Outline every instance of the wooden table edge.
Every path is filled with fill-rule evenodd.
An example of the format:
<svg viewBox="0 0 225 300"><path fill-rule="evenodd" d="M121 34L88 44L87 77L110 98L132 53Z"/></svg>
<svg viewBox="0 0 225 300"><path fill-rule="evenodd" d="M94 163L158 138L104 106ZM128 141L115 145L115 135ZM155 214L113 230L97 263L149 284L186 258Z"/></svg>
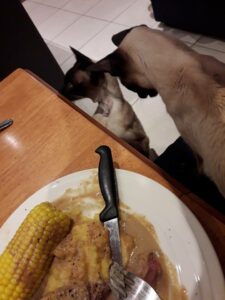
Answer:
<svg viewBox="0 0 225 300"><path fill-rule="evenodd" d="M221 223L225 224L225 216L209 205L199 197L195 195L180 183L169 175L163 170L161 169L151 161L145 157L132 147L122 140L115 135L103 126L90 116L68 100L56 90L53 88L40 78L29 70L18 69L11 74L11 80L17 77L18 73L25 72L29 74L33 78L45 86L49 89L59 98L73 109L77 111L96 126L106 133L119 143L125 148L136 156L141 160L147 165L154 170L161 176L170 184L174 187L174 192L179 199L187 206L198 219L198 215L195 211L201 210L206 211L207 214L211 214ZM0 86L3 87L8 83L7 77L4 81L0 82ZM197 209L193 208L191 204L193 201ZM225 266L222 266L223 271L225 276ZM186 197L188 197L188 201L185 201ZM208 234L207 230L205 230L207 233Z"/></svg>
<svg viewBox="0 0 225 300"><path fill-rule="evenodd" d="M212 207L199 197L191 192L191 191L159 167L150 160L143 155L134 148L125 142L110 131L81 109L66 98L51 86L44 81L31 71L29 70L24 70L28 73L37 80L47 87L59 97L63 101L73 109L77 111L81 114L87 119L109 135L124 147L134 154L146 164L153 169L168 181L179 192L178 196L181 200L183 196L188 196L194 201L198 202L199 206L213 214L225 224L225 216ZM19 71L24 69L17 69L15 72Z"/></svg>

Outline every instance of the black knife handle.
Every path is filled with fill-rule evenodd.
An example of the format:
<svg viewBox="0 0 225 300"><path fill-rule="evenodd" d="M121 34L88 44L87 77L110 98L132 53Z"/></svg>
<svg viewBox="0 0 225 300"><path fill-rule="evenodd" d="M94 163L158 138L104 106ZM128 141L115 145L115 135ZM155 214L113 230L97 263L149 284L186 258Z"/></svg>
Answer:
<svg viewBox="0 0 225 300"><path fill-rule="evenodd" d="M107 146L103 145L99 147L94 151L100 155L100 159L98 171L98 175L99 183L102 195L106 205L102 212L100 214L100 221L103 222L113 219L118 217L118 197L117 186L114 167L113 164L112 156L110 148Z"/></svg>

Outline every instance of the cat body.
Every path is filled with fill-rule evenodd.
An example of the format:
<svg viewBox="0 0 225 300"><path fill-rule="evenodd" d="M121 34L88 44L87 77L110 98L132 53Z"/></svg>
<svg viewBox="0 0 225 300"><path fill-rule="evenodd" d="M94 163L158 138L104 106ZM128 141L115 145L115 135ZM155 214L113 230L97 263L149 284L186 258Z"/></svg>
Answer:
<svg viewBox="0 0 225 300"><path fill-rule="evenodd" d="M93 116L96 120L117 136L125 141L141 153L152 160L154 160L157 156L156 152L152 149L149 148L149 139L145 132L141 123L133 110L132 106L125 100L121 91L117 78L103 72L93 72L87 71L88 67L93 64L93 61L75 49L71 48L77 60L75 64L67 73L65 77L65 82L63 90L63 94L72 101L75 101L84 97L89 98L94 102L98 103L98 106Z"/></svg>
<svg viewBox="0 0 225 300"><path fill-rule="evenodd" d="M117 34L111 39L118 47L115 51L90 67L90 70L98 72L103 71L108 72L114 76L118 76L123 84L128 88L136 92L141 96L145 97L158 92L165 104L168 112L173 119L179 132L185 141L197 155L202 163L202 170L217 186L222 195L225 197L225 64L211 57L199 54L180 41L160 31L151 29L146 26L139 26Z"/></svg>

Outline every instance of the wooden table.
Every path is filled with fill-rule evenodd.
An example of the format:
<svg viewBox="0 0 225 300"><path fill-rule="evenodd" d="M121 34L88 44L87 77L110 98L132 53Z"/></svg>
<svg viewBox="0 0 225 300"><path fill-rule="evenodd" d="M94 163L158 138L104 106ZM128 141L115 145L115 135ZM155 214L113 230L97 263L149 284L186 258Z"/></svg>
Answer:
<svg viewBox="0 0 225 300"><path fill-rule="evenodd" d="M43 186L56 179L69 173L85 169L98 167L99 158L95 151L100 144L105 144L111 147L115 163L118 168L137 172L155 180L173 192L191 209L203 226L216 250L225 274L225 217L216 211L176 182L151 162L105 129L86 114L68 102L55 92L28 73L20 69L0 83L0 121L11 117L15 124L0 133L0 226L11 213L29 196Z"/></svg>

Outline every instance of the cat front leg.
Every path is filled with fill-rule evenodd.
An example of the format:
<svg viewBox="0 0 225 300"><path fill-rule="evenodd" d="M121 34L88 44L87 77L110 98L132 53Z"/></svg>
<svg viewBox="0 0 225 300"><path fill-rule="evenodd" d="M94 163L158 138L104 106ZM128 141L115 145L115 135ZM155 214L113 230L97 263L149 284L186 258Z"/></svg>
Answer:
<svg viewBox="0 0 225 300"><path fill-rule="evenodd" d="M108 117L106 117L99 113L97 113L93 115L93 118L97 121L102 125L105 127L107 127L107 123Z"/></svg>

